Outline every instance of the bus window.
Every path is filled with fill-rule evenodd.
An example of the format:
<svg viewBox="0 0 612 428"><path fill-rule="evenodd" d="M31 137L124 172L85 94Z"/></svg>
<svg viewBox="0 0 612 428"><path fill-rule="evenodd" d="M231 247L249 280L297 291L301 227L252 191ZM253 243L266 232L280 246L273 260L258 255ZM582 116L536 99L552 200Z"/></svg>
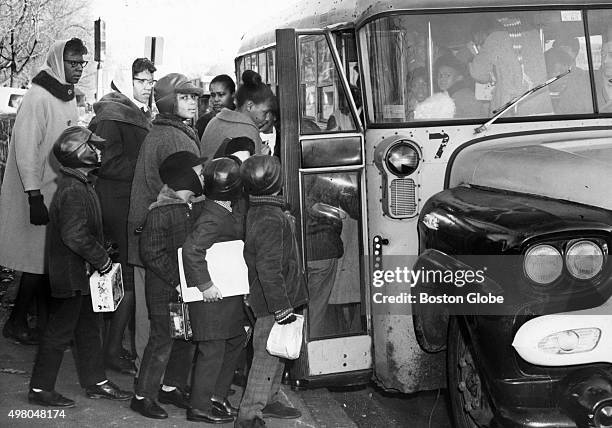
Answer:
<svg viewBox="0 0 612 428"><path fill-rule="evenodd" d="M268 75L269 84L271 85L272 90L276 93L276 78L275 53L275 49L269 49L267 52Z"/></svg>
<svg viewBox="0 0 612 428"><path fill-rule="evenodd" d="M361 225L360 213L361 203L359 184L360 180L360 172L338 173L304 174L304 201L305 245L307 261L309 296L309 335L310 339L364 332L364 324L362 316L361 297L360 247Z"/></svg>
<svg viewBox="0 0 612 428"><path fill-rule="evenodd" d="M349 107L348 101L335 70L330 50L325 36L321 35L299 36L299 67L300 75L299 79L300 89L300 134L312 134L330 132L355 131L357 127ZM354 91L358 92L358 88L354 85Z"/></svg>
<svg viewBox="0 0 612 428"><path fill-rule="evenodd" d="M594 10L589 12L588 16L590 36L590 42L593 55L592 61L594 70L596 98L599 112L604 113L612 113L612 86L610 82L612 79L612 20L612 10ZM577 98L577 102L584 104L588 101L583 100L584 96Z"/></svg>
<svg viewBox="0 0 612 428"><path fill-rule="evenodd" d="M268 83L267 70L267 58L266 53L265 51L258 53L259 73L262 79L262 82L267 83Z"/></svg>
<svg viewBox="0 0 612 428"><path fill-rule="evenodd" d="M486 119L504 104L552 76L571 68L572 72L548 88L542 89L516 105L504 116L520 116L593 113L586 55L583 12L574 10L546 10L542 11L439 14L422 16L408 15L382 17L367 24L362 41L366 49L370 78L366 85L372 107L368 109L369 120L376 123L406 122L420 120L470 119ZM584 103L571 102L576 97L584 98ZM570 46L575 50L569 54L563 50ZM611 18L598 16L601 21Z"/></svg>

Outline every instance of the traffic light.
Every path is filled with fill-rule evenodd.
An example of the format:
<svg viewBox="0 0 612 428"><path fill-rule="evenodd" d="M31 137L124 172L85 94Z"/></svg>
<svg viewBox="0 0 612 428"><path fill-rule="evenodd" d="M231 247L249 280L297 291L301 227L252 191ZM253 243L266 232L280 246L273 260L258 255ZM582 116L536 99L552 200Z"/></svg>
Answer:
<svg viewBox="0 0 612 428"><path fill-rule="evenodd" d="M105 22L100 19L94 21L94 60L98 62L104 61L106 45L105 28Z"/></svg>

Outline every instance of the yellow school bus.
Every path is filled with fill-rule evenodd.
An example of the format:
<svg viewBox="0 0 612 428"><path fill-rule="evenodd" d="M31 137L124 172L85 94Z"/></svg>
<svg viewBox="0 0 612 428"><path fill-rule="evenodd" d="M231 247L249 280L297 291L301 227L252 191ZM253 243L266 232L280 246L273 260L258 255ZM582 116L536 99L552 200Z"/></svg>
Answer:
<svg viewBox="0 0 612 428"><path fill-rule="evenodd" d="M604 351L610 334L608 299L612 293L608 248L612 242L612 126L612 3L601 1L402 0L303 2L257 26L260 32L246 33L236 59L236 76L252 68L277 92L280 118L280 153L285 175L285 192L298 222L300 247L308 273L310 300L303 353L290 370L295 385L348 384L373 380L384 389L407 393L448 386L453 421L459 426L612 426L612 353Z"/></svg>

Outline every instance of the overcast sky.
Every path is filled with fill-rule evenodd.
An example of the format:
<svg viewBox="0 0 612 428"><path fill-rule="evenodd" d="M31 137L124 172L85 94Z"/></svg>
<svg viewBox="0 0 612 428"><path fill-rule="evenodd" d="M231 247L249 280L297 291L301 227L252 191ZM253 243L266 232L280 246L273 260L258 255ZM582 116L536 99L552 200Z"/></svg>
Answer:
<svg viewBox="0 0 612 428"><path fill-rule="evenodd" d="M104 73L103 80L112 77L114 64L130 64L134 58L144 56L145 36L164 37L163 61L159 68L158 76L171 72L180 72L191 77L224 73L234 76L233 60L240 45L240 40L245 31L254 28L263 18L279 9L283 10L298 0L93 0L92 11L94 19L101 18L106 22L107 58L103 66Z"/></svg>

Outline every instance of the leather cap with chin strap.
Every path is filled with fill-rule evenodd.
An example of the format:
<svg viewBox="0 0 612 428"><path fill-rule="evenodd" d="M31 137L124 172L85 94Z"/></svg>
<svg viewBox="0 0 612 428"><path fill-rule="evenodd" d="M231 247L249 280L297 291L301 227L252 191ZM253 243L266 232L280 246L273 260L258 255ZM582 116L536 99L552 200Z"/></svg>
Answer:
<svg viewBox="0 0 612 428"><path fill-rule="evenodd" d="M157 107L160 113L169 113L171 114L175 112L176 94L182 93L185 94L194 94L200 96L203 94L203 89L196 86L184 75L179 73L171 73L158 80L154 87L154 96Z"/></svg>
<svg viewBox="0 0 612 428"><path fill-rule="evenodd" d="M245 190L251 195L271 195L281 190L283 182L282 168L279 159L274 156L266 155L255 155L245 160L241 166L240 170Z"/></svg>
<svg viewBox="0 0 612 428"><path fill-rule="evenodd" d="M205 165L203 173L204 179L204 193L206 197L213 200L230 201L238 199L242 194L243 190L242 181L240 175L240 168L237 162L229 158L224 157L211 160Z"/></svg>
<svg viewBox="0 0 612 428"><path fill-rule="evenodd" d="M106 140L96 135L86 128L81 126L73 126L64 130L60 135L54 144L52 150L54 155L62 166L71 168L90 167L99 167L101 164L98 154L95 149L102 149L102 145Z"/></svg>

